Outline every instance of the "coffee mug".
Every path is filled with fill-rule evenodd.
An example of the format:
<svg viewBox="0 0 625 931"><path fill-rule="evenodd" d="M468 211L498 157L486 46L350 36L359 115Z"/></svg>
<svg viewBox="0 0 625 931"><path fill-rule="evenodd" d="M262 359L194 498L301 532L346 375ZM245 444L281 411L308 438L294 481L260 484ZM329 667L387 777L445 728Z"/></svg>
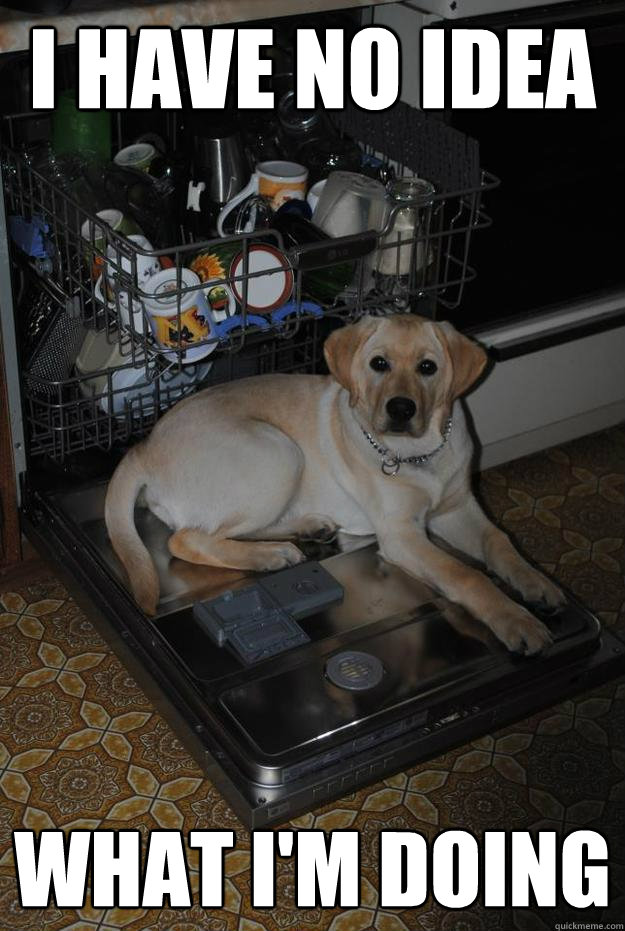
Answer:
<svg viewBox="0 0 625 931"><path fill-rule="evenodd" d="M128 146L120 150L113 159L114 163L123 168L129 168L149 172L152 163L157 155L157 150L152 144L145 142L140 142Z"/></svg>
<svg viewBox="0 0 625 931"><path fill-rule="evenodd" d="M288 199L305 200L308 169L304 166L294 162L275 160L258 163L255 170L246 186L221 209L217 221L217 230L220 236L224 236L223 223L232 210L246 198L252 194L260 194L270 202L274 210L278 210ZM246 229L241 232L247 232L252 231Z"/></svg>
<svg viewBox="0 0 625 931"><path fill-rule="evenodd" d="M206 356L216 348L216 341L210 341L214 336L215 330L210 307L198 276L188 268L162 270L151 278L145 290L150 293L143 300L156 345L163 351L165 356L176 359L180 354L182 363L194 362Z"/></svg>

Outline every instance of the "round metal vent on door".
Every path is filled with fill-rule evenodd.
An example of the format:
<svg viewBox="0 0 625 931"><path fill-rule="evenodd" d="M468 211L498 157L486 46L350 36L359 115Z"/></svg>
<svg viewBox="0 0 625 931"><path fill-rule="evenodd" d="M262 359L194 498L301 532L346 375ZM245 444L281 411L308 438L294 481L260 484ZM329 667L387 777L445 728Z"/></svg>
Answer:
<svg viewBox="0 0 625 931"><path fill-rule="evenodd" d="M325 670L328 678L334 685L349 690L366 690L377 686L382 680L384 673L383 663L374 655L359 651L344 651L333 656L327 661Z"/></svg>

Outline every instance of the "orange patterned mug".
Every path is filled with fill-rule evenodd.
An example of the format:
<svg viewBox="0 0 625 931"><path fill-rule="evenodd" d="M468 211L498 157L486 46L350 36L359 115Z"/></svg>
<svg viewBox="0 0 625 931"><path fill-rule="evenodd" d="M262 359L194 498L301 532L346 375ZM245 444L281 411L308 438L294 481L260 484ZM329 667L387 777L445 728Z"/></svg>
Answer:
<svg viewBox="0 0 625 931"><path fill-rule="evenodd" d="M166 357L180 358L183 363L195 362L213 351L217 344L211 311L199 278L194 272L187 268L173 268L163 270L150 278L146 285L143 300L155 342Z"/></svg>
<svg viewBox="0 0 625 931"><path fill-rule="evenodd" d="M304 166L294 162L275 160L258 163L255 170L246 186L222 208L217 221L217 229L220 236L224 236L223 223L228 214L239 204L249 196L256 193L266 198L270 202L273 209L278 210L287 200L294 199L304 200L306 195L306 189L308 174L308 169ZM249 232L249 230L243 230L239 232Z"/></svg>

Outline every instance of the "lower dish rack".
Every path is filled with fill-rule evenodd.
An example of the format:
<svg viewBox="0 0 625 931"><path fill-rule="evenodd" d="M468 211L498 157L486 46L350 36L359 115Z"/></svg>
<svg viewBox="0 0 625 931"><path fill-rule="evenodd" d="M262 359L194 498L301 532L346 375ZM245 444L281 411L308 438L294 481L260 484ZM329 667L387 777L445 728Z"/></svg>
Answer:
<svg viewBox="0 0 625 931"><path fill-rule="evenodd" d="M30 454L36 457L47 456L59 462L71 455L92 448L110 450L117 444L125 444L148 433L160 415L178 401L202 388L225 381L278 371L313 373L320 366L322 342L317 321L313 321L302 326L296 335L289 339L251 337L239 352L216 353L213 358L182 366L162 361L150 361L147 367L142 364L134 365L132 359L122 364L56 381L29 375L24 392L24 414L29 427ZM115 334L109 343L105 331L97 331L97 339L112 349L116 348ZM93 341L94 331L87 331L85 339Z"/></svg>

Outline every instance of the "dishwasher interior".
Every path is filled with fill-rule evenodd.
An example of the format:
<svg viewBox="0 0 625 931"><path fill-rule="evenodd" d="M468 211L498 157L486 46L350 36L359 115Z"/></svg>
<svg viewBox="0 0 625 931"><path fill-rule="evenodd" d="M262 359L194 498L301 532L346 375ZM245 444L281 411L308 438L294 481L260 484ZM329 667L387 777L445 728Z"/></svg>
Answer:
<svg viewBox="0 0 625 931"><path fill-rule="evenodd" d="M458 307L474 272L469 263L471 238L490 222L483 202L497 181L480 166L479 145L437 118L400 103L387 111L369 113L349 104L343 112L299 111L293 106L293 31L300 25L359 27L355 13L276 20L271 86L278 104L268 113L166 111L80 114L73 103L74 50L60 51L63 84L56 113L32 113L24 105L24 58L3 59L1 165L11 254L15 335L18 349L27 466L20 476L24 527L101 617L125 659L155 682L200 761L246 823L255 827L281 820L527 712L609 672L617 661L611 641L588 612L573 601L552 624L556 643L545 656L527 662L511 656L480 625L415 581L381 562L371 540L340 553L329 543L311 543L300 587L316 590L314 571L334 578L343 596L300 619L297 642L254 659L206 633L193 607L202 602L242 597L264 580L173 560L167 549L167 527L138 507L136 523L158 567L162 594L155 619L144 617L132 601L106 535L102 513L106 481L119 458L176 401L212 384L272 372L322 372L322 342L333 327L364 315L415 312L441 318ZM228 213L221 237L217 232L226 204L256 165L303 165L316 195L275 202L257 192ZM340 176L334 202L327 193L333 175Z"/></svg>

